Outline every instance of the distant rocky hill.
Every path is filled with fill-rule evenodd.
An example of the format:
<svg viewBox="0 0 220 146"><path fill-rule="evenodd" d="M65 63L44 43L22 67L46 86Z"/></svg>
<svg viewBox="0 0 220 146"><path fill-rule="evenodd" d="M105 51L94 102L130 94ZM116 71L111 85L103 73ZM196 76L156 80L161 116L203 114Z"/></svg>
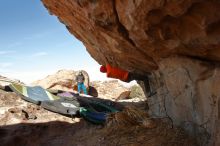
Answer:
<svg viewBox="0 0 220 146"><path fill-rule="evenodd" d="M5 85L9 85L11 81L12 82L19 83L24 84L24 83L17 79L13 79L5 77L0 75L0 85L5 86Z"/></svg>
<svg viewBox="0 0 220 146"><path fill-rule="evenodd" d="M69 70L59 70L59 71L52 75L49 75L43 79L38 80L33 82L32 85L36 86L37 85L41 86L46 89L52 89L68 91L72 91L72 86L76 85L75 79L79 71ZM85 77L85 86L88 87L89 85L89 76L87 72L82 70L81 70L83 74Z"/></svg>
<svg viewBox="0 0 220 146"><path fill-rule="evenodd" d="M33 82L32 85L38 85L43 87L44 88L49 89L60 90L69 91L73 91L72 85L74 85L77 83L72 79L75 79L76 75L77 75L78 71L70 70L59 70L59 71L52 75L48 75L46 78ZM130 89L126 87L121 84L118 80L102 81L95 81L89 82L89 76L87 72L85 71L83 71L83 75L84 74L86 79L85 82L85 83L88 88L89 85L92 93L93 95L95 91L96 93L97 91L97 96L100 97L107 99L113 99L113 100L119 96L122 92L127 91Z"/></svg>
<svg viewBox="0 0 220 146"><path fill-rule="evenodd" d="M126 91L130 90L130 89L124 86L117 80L111 80L109 81L94 81L90 83L91 86L95 88L98 92L98 96L102 98L115 100L120 94Z"/></svg>

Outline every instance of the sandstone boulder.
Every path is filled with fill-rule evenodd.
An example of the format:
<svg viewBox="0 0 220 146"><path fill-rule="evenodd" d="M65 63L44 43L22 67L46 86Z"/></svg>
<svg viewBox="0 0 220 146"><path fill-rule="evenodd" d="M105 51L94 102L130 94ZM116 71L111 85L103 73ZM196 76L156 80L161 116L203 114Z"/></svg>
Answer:
<svg viewBox="0 0 220 146"><path fill-rule="evenodd" d="M33 82L32 85L37 85L41 86L46 89L57 90L70 91L77 90L76 86L75 88L73 87L77 85L77 84L75 80L76 76L78 75L79 71L67 70L59 70L58 72L52 75L50 75L43 79ZM89 76L87 72L82 70L82 72L85 78L85 82L84 83L87 89L89 89Z"/></svg>

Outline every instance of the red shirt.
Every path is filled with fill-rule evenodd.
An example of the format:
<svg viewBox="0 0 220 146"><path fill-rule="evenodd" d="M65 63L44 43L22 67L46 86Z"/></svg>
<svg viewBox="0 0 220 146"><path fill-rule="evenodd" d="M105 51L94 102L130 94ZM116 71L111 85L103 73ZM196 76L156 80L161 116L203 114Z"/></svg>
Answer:
<svg viewBox="0 0 220 146"><path fill-rule="evenodd" d="M127 81L128 77L128 73L129 74L127 71L117 68L113 67L108 64L106 65L107 73L107 77L109 77L119 79L123 81Z"/></svg>

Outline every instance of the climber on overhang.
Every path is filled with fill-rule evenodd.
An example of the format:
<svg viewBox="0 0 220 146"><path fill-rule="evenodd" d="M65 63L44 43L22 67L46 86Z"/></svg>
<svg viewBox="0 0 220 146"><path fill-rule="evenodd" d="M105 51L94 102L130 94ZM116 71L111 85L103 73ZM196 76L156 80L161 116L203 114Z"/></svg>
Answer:
<svg viewBox="0 0 220 146"><path fill-rule="evenodd" d="M125 82L129 82L133 80L137 80L145 82L144 83L144 85L146 89L146 91L148 95L148 97L150 97L156 94L156 92L153 92L151 89L149 80L147 75L143 75L137 74L123 70L119 68L115 67L113 67L109 64L105 65L107 66L102 65L100 68L100 72L108 74L107 75L107 77L111 78L115 78Z"/></svg>

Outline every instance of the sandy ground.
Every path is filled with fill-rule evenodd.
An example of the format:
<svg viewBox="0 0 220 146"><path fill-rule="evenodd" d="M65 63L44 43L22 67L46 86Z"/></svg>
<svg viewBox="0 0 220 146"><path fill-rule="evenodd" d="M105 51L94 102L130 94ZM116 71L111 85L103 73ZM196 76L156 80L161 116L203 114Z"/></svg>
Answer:
<svg viewBox="0 0 220 146"><path fill-rule="evenodd" d="M113 123L105 125L96 125L89 123L83 119L66 117L43 109L39 106L26 102L14 93L0 90L0 105L1 103L0 112L0 146L101 146L105 145L110 146L171 146L192 146L196 145L195 141L186 135L182 129L178 128L172 128L171 124L169 120L155 119L154 122L157 126L152 128L148 128L135 122L127 122L130 120L123 117L115 116L116 118ZM141 106L140 102L137 106ZM119 122L121 118L123 122Z"/></svg>

